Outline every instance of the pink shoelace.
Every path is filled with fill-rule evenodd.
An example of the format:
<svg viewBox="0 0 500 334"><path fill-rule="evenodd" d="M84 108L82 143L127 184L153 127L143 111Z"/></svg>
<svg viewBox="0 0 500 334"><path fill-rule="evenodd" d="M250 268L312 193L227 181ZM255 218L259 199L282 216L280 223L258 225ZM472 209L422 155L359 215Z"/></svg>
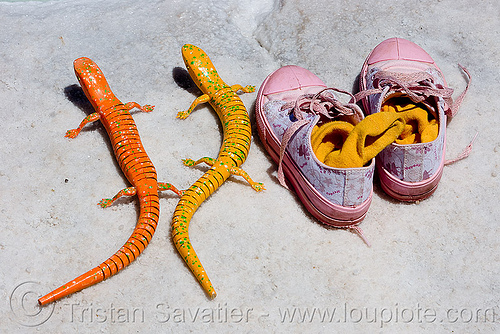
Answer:
<svg viewBox="0 0 500 334"><path fill-rule="evenodd" d="M288 102L281 107L281 112L290 109L289 114L293 114L296 120L284 133L280 148L280 153L278 167L278 179L281 185L288 189L285 180L282 163L286 148L290 140L298 129L312 121L304 116L307 114L321 115L330 120L337 118L340 116L357 115L360 121L363 118L361 109L354 103L350 103L344 104L337 100L331 90L349 95L353 100L354 96L349 92L334 88L326 88L315 94L307 94L299 96L296 101Z"/></svg>
<svg viewBox="0 0 500 334"><path fill-rule="evenodd" d="M296 120L284 133L280 148L280 153L278 167L278 179L281 185L288 189L285 180L282 163L286 149L290 140L297 131L303 126L312 121L304 116L307 114L320 115L329 120L333 120L341 116L353 116L360 121L363 117L363 113L358 105L354 103L343 103L337 100L331 90L349 95L353 100L355 96L350 93L336 88L326 88L315 94L307 94L299 96L296 101L292 101L285 104L281 107L281 111L285 111L289 109L289 114L294 116ZM365 243L368 247L372 246L365 236L361 228L355 225L345 227L359 236Z"/></svg>
<svg viewBox="0 0 500 334"><path fill-rule="evenodd" d="M468 78L466 87L454 102L452 96L454 90L439 84L435 84L432 76L428 73L424 71L406 74L386 71L380 71L375 74L373 80L374 88L358 92L350 102L356 102L370 95L377 94L381 94L385 96L389 91L403 92L415 103L425 102L428 97L434 96L443 98L448 108L445 110L445 114L451 119L457 114L461 104L469 88L471 80L471 76L467 69L459 64L459 66L466 74ZM472 149L473 144L477 136L477 132L471 141L462 152L455 159L446 160L444 164L448 165L468 157Z"/></svg>

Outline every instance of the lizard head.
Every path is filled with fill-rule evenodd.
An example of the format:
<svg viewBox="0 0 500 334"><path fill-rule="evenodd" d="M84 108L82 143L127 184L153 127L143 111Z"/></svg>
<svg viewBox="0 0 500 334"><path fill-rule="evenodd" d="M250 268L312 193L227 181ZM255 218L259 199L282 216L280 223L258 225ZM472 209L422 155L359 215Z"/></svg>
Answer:
<svg viewBox="0 0 500 334"><path fill-rule="evenodd" d="M212 62L206 53L200 48L191 44L187 44L182 47L182 56L188 71L191 77L200 90L204 93L214 92L224 85L217 72Z"/></svg>
<svg viewBox="0 0 500 334"><path fill-rule="evenodd" d="M96 63L89 58L85 57L81 57L74 61L74 70L83 91L96 110L107 108L109 106L116 104L117 99L111 90L102 72Z"/></svg>

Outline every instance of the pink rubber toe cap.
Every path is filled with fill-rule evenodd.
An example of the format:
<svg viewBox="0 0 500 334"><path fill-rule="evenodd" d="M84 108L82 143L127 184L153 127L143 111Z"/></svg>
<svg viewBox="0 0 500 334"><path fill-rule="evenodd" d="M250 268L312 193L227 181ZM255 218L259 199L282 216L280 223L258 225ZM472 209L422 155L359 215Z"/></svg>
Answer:
<svg viewBox="0 0 500 334"><path fill-rule="evenodd" d="M382 42L374 48L367 60L368 65L370 65L381 61L396 60L406 60L430 63L434 63L434 61L427 52L413 42L400 38L391 38Z"/></svg>
<svg viewBox="0 0 500 334"><path fill-rule="evenodd" d="M293 65L288 65L277 70L269 77L262 93L265 95L273 94L313 86L326 86L318 77L311 72L301 67Z"/></svg>

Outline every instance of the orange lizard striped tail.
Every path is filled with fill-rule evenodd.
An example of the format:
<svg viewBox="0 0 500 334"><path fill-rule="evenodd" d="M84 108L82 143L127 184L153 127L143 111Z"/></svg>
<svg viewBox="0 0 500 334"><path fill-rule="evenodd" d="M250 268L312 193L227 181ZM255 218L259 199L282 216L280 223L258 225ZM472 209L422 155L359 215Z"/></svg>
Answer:
<svg viewBox="0 0 500 334"><path fill-rule="evenodd" d="M113 255L108 259L98 266L91 270L70 281L39 299L38 302L41 306L48 304L76 292L98 283L117 273L127 266L137 258L147 246L154 235L158 220L159 212L159 204L157 192L152 191L149 195L139 199L141 204L140 216L137 224L132 234L125 244Z"/></svg>

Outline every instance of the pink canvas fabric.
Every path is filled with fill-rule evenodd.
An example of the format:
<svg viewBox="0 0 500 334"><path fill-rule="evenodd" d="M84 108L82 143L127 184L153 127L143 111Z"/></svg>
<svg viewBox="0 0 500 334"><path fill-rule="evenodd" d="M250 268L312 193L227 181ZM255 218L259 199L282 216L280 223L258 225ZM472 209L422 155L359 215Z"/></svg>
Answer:
<svg viewBox="0 0 500 334"><path fill-rule="evenodd" d="M377 157L377 170L380 177L382 187L388 194L397 199L407 201L414 201L423 199L431 195L437 187L443 171L445 151L446 129L447 119L454 116L468 88L463 92L454 103L451 97L453 90L447 86L444 76L432 58L419 46L407 40L399 38L392 38L384 41L374 48L363 64L360 77L360 92L356 94L356 100L362 100L365 113L370 114L380 112L383 102L395 96L405 96L409 98L415 103L424 103L439 123L439 130L437 138L433 142L404 145L392 144L385 148ZM469 75L466 69L462 67L466 74Z"/></svg>
<svg viewBox="0 0 500 334"><path fill-rule="evenodd" d="M361 230L356 226L364 218L371 202L373 178L375 164L373 160L368 166L359 168L334 168L321 163L316 157L311 146L311 131L321 117L313 112L305 114L303 119L296 119L292 111L294 103L297 99L305 94L316 94L323 91L334 99L341 109L357 108L358 117L363 118L361 111L357 106L347 105L341 105L335 98L336 91L332 89L325 90L326 86L322 81L309 71L298 66L285 66L270 74L265 80L259 90L256 103L256 117L260 138L269 154L282 170L287 182L291 185L309 212L321 222L337 227L352 228L362 236Z"/></svg>

